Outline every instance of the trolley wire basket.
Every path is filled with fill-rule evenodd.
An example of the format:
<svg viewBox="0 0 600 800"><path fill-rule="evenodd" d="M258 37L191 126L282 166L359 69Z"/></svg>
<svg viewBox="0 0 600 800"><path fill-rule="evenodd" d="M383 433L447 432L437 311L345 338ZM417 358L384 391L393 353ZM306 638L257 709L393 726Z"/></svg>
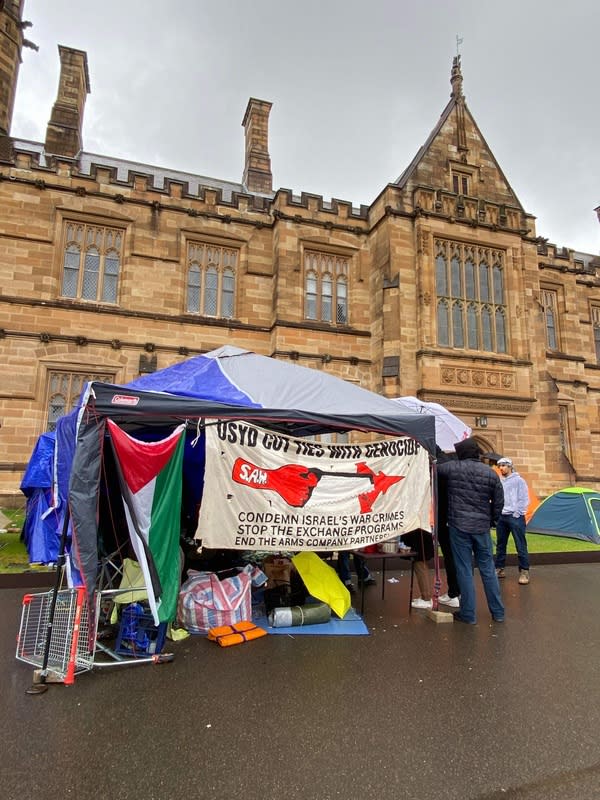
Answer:
<svg viewBox="0 0 600 800"><path fill-rule="evenodd" d="M16 658L34 666L51 671L55 679L68 685L74 682L76 673L92 669L94 661L94 649L90 645L90 618L85 588L80 588L56 591L56 601L52 614L53 591L36 594L26 594L23 599L20 628L17 640ZM47 664L44 663L49 629L50 635Z"/></svg>

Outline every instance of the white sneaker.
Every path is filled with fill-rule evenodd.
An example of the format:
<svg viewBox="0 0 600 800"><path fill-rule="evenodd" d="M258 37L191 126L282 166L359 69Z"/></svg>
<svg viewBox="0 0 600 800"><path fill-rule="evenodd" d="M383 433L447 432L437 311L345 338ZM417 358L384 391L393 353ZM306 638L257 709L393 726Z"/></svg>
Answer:
<svg viewBox="0 0 600 800"><path fill-rule="evenodd" d="M423 600L422 598L419 598L412 600L411 605L413 608L422 609L432 609L433 604L431 600Z"/></svg>
<svg viewBox="0 0 600 800"><path fill-rule="evenodd" d="M446 593L442 595L438 598L438 602L453 608L460 608L460 602L458 597L452 598Z"/></svg>

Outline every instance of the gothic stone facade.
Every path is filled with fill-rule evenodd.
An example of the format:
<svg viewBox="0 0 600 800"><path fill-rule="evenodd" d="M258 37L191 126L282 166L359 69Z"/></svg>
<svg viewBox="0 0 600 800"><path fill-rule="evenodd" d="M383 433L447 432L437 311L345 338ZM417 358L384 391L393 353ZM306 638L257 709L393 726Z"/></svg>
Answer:
<svg viewBox="0 0 600 800"><path fill-rule="evenodd" d="M235 184L86 153L81 140L83 113L90 86L86 53L59 46L61 69L58 92L44 142L21 141L10 136L12 107L23 40L20 0L12 0L0 12L3 42L0 77L0 502L16 501L23 471L36 440L76 398L83 382L91 376L119 383L228 343L325 371L390 397L409 395L440 402L471 424L483 450L509 454L541 496L568 484L600 488L600 261L593 256L555 247L536 234L534 217L524 211L476 124L463 96L460 60L453 62L450 100L427 141L399 179L387 185L370 205L355 207L346 202L273 189L268 143L270 103L251 98L243 118L246 160L241 183Z"/></svg>

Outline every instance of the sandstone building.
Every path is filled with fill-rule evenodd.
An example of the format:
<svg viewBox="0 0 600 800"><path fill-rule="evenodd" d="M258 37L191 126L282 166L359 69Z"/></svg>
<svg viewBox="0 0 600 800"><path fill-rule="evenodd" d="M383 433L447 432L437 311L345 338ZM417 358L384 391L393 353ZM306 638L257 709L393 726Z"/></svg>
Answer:
<svg viewBox="0 0 600 800"><path fill-rule="evenodd" d="M450 99L429 137L399 178L386 185L370 204L353 207L351 203L273 187L269 147L270 103L251 97L242 119L245 139L245 169L238 184L86 152L81 128L90 82L86 52L61 46L58 92L43 142L22 141L11 136L11 119L26 24L22 20L22 0L4 0L0 20L0 502L19 496L19 482L37 436L73 405L85 380L92 378L119 383L228 343L325 371L390 397L409 394L440 402L470 423L484 450L509 453L542 496L564 485L600 486L600 258L553 245L536 233L535 218L522 207L466 104L459 56L452 65Z"/></svg>

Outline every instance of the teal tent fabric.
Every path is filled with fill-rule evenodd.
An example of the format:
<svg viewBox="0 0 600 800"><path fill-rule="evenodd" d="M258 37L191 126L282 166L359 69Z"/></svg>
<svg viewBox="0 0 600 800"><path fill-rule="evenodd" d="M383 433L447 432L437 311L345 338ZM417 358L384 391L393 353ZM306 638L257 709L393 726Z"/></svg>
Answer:
<svg viewBox="0 0 600 800"><path fill-rule="evenodd" d="M574 487L560 490L546 498L538 507L532 516L527 526L527 532L579 539L600 545L600 492L590 489Z"/></svg>

